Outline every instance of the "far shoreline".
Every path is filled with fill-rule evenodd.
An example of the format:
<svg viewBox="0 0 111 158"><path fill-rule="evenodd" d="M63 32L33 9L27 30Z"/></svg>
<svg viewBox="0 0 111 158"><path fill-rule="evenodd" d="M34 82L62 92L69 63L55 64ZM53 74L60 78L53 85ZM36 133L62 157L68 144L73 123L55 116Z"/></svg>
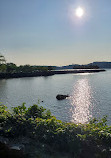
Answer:
<svg viewBox="0 0 111 158"><path fill-rule="evenodd" d="M70 74L75 73L73 74L78 73L94 73L107 71L104 69L73 69L75 70L71 69L66 69L68 70L61 70L47 71L38 71L34 72L22 73L24 72L18 73L0 73L0 79L4 79L15 78L32 77L38 77L42 76L47 77L45 76L50 76L58 74Z"/></svg>

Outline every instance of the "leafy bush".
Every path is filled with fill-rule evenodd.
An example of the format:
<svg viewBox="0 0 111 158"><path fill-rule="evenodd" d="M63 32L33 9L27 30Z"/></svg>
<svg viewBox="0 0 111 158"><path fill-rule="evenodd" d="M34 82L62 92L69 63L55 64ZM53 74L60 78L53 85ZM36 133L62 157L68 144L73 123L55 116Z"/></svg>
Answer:
<svg viewBox="0 0 111 158"><path fill-rule="evenodd" d="M45 144L58 151L64 151L68 153L69 153L75 157L84 153L86 157L88 157L87 153L90 153L90 157L93 156L93 158L101 158L101 157L105 158L109 158L110 154L111 142L111 127L107 125L107 118L106 116L100 120L94 119L87 124L82 125L82 124L77 125L73 123L66 123L56 119L53 115L52 117L50 110L47 110L42 107L37 106L39 105L34 105L30 107L27 109L25 105L25 103L24 103L20 106L12 108L12 111L8 110L6 106L2 105L0 105L0 135L6 137L11 138L15 138L23 136L44 144Z"/></svg>

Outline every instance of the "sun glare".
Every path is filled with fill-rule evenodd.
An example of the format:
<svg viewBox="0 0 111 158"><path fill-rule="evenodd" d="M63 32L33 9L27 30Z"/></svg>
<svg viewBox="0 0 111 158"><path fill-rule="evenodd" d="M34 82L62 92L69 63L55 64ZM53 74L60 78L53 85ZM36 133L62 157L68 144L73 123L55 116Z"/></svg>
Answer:
<svg viewBox="0 0 111 158"><path fill-rule="evenodd" d="M75 12L76 16L80 18L84 15L84 9L80 7L78 7Z"/></svg>
<svg viewBox="0 0 111 158"><path fill-rule="evenodd" d="M72 114L72 120L71 120L72 122L81 123L83 124L88 122L91 117L92 119L92 112L91 105L92 107L91 100L91 90L90 85L87 78L83 79L80 79L75 83L74 88L74 92L72 94L72 98L71 102L72 106L71 110Z"/></svg>

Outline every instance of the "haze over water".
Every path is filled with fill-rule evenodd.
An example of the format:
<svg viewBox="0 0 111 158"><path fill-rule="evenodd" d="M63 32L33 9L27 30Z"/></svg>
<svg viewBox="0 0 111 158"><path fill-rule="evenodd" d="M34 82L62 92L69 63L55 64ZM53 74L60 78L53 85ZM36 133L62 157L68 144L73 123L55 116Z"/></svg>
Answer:
<svg viewBox="0 0 111 158"><path fill-rule="evenodd" d="M94 73L90 74L86 73L80 74L71 74L57 75L46 77L33 77L27 78L9 79L5 80L7 79L0 80L0 102L1 102L9 107L21 105L24 102L26 102L26 106L28 107L34 104L37 104L39 99L41 105L46 108L51 110L52 114L63 121L80 123L84 123L88 122L91 118L96 117L102 117L105 115L109 116L108 117L108 123L111 124L111 118L110 114L111 110L111 96L110 98L111 90L111 70L107 70L106 72ZM57 94L68 94L71 96L65 100L59 101L55 98Z"/></svg>

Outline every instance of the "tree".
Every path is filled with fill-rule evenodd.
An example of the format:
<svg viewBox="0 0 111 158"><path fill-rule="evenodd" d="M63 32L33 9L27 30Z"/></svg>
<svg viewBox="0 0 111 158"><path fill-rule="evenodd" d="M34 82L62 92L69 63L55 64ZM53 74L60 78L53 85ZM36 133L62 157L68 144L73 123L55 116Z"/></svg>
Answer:
<svg viewBox="0 0 111 158"><path fill-rule="evenodd" d="M0 72L6 72L6 64L1 64L0 67Z"/></svg>
<svg viewBox="0 0 111 158"><path fill-rule="evenodd" d="M17 68L16 64L12 63L8 63L6 64L7 70L7 72L12 73L16 72Z"/></svg>
<svg viewBox="0 0 111 158"><path fill-rule="evenodd" d="M6 61L4 56L2 55L0 55L0 64L6 64Z"/></svg>
<svg viewBox="0 0 111 158"><path fill-rule="evenodd" d="M20 65L18 68L18 72L29 73L33 71L33 70L32 66L28 65Z"/></svg>
<svg viewBox="0 0 111 158"><path fill-rule="evenodd" d="M6 61L4 56L0 54L0 72L6 72Z"/></svg>

